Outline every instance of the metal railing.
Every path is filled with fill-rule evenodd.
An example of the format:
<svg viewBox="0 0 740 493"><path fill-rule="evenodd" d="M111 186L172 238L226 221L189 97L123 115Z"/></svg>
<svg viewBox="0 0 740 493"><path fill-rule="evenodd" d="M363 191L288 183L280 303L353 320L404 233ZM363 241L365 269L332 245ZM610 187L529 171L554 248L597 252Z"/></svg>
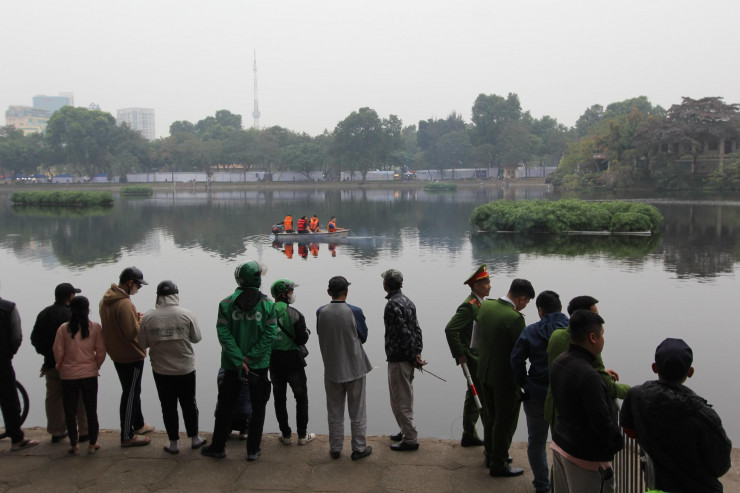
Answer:
<svg viewBox="0 0 740 493"><path fill-rule="evenodd" d="M624 448L616 454L613 463L613 467L615 475L615 491L621 493L642 493L647 491L647 482L646 465L647 457L642 450L637 441L624 435Z"/></svg>

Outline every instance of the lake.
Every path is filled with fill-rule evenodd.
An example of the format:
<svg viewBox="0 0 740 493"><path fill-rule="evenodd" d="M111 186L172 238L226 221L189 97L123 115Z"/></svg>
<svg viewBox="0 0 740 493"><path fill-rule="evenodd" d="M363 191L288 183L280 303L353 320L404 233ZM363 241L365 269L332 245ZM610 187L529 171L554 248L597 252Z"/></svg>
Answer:
<svg viewBox="0 0 740 493"><path fill-rule="evenodd" d="M650 194L584 198L622 198L653 203L665 216L663 232L653 237L570 237L472 234L468 220L475 206L495 199L558 199L544 187L471 188L450 193L428 193L421 190L356 189L346 190L206 190L202 188L162 191L149 198L116 198L115 206L109 210L63 211L11 207L9 197L12 188L0 191L0 296L17 303L23 323L24 343L13 362L19 379L28 388L32 406L25 426L45 426L43 379L38 377L43 358L30 345L30 335L37 313L52 302L55 285L70 281L92 301L91 319L100 320L94 307L125 266L137 265L150 283L132 298L140 312L154 308L156 283L169 278L179 286L181 306L196 312L204 339L196 345L198 398L201 430L212 432L220 351L215 329L218 302L234 290L233 269L241 260L256 259L270 266L262 290L267 293L273 280L286 277L298 282L296 308L303 312L313 333L308 343L309 431L327 434L322 362L315 333L315 309L331 300L326 293L328 278L342 274L352 283L347 301L364 309L370 331L365 348L375 368L368 376L368 434L389 434L398 431L388 401L382 318L385 301L380 273L391 267L404 272L404 291L416 304L425 344L423 355L430 370L448 382L418 372L415 382L415 416L420 436L459 439L465 381L449 352L442 329L469 291L462 283L480 263L487 263L492 277L492 297L504 296L513 277L529 278L538 293L548 288L559 293L564 305L575 295L589 294L600 300L599 309L606 322L604 361L629 385L655 378L650 369L656 345L666 337L683 338L693 349L696 375L686 383L716 407L732 440L740 440L737 385L730 365L740 344L740 332L729 327L738 294L737 271L740 252L740 199L692 198ZM295 216L318 214L323 226L332 215L357 238L333 245L273 244L269 228L288 212ZM113 364L107 360L101 370L99 409L101 427L117 429L120 387ZM163 421L148 361L143 379L142 402L146 421L163 430ZM279 432L271 402L268 406L265 433ZM532 302L523 312L528 324L537 321L537 310ZM515 440L526 441L526 428L522 412Z"/></svg>

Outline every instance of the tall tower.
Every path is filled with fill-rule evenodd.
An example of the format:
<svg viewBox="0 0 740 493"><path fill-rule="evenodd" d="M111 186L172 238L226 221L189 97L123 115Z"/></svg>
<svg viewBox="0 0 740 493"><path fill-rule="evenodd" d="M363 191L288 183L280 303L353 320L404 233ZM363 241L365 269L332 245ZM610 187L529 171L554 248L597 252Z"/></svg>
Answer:
<svg viewBox="0 0 740 493"><path fill-rule="evenodd" d="M260 125L259 121L260 115L258 100L257 74L256 55L256 49L254 52L254 62L253 66L254 78L254 108L252 113L253 119L253 128L260 129Z"/></svg>

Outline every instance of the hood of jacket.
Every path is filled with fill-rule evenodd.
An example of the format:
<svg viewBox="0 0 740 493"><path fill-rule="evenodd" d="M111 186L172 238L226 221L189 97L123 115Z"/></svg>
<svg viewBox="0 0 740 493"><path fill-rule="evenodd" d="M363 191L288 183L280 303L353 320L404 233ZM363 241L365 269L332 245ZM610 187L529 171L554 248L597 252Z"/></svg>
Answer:
<svg viewBox="0 0 740 493"><path fill-rule="evenodd" d="M683 423L688 418L697 414L704 406L708 405L707 401L685 386L661 381L649 381L642 385L640 391L641 396L638 402L642 416L652 416L655 426L661 422L667 424L678 421Z"/></svg>
<svg viewBox="0 0 740 493"><path fill-rule="evenodd" d="M237 295L235 301L236 306L243 311L250 311L263 299L267 297L266 295L260 292L258 288L253 288L249 287L243 288L239 287L236 291Z"/></svg>
<svg viewBox="0 0 740 493"><path fill-rule="evenodd" d="M155 307L158 308L169 306L179 306L179 294L175 293L174 294L162 295L158 295L155 303Z"/></svg>
<svg viewBox="0 0 740 493"><path fill-rule="evenodd" d="M569 323L569 318L565 314L558 312L554 313L549 313L542 317L536 329L537 335L540 338L545 341L549 340L554 330L561 328L567 327Z"/></svg>
<svg viewBox="0 0 740 493"><path fill-rule="evenodd" d="M125 298L129 298L128 294L116 284L111 284L110 289L106 291L101 301L101 303L106 305L114 303L121 300Z"/></svg>

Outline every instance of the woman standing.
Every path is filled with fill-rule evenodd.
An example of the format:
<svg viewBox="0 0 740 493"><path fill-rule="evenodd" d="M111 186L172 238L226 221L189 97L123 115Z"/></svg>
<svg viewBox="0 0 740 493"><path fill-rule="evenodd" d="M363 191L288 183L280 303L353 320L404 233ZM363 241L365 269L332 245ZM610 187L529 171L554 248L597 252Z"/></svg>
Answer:
<svg viewBox="0 0 740 493"><path fill-rule="evenodd" d="M78 395L81 391L88 422L89 447L87 452L94 453L101 447L97 442L99 427L97 412L97 399L99 370L106 357L106 349L100 324L89 320L89 300L83 296L76 296L70 301L71 317L70 321L61 325L58 329L53 347L56 366L62 380L63 400L66 424L71 446L69 450L70 454L79 455L77 420L77 409Z"/></svg>

